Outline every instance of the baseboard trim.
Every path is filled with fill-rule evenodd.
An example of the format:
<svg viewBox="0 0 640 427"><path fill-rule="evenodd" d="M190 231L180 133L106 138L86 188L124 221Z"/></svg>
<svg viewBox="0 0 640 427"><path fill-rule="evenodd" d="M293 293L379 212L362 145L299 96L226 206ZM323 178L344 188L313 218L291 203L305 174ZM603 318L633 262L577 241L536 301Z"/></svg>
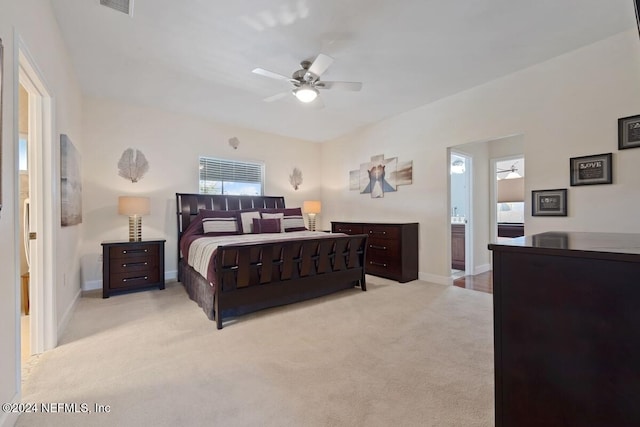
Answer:
<svg viewBox="0 0 640 427"><path fill-rule="evenodd" d="M429 273L419 272L418 276L419 280L425 281L442 285L453 285L453 279L449 276L444 276L436 275Z"/></svg>
<svg viewBox="0 0 640 427"><path fill-rule="evenodd" d="M82 293L82 289L79 289L76 294L69 306L65 312L61 320L58 324L57 331L57 337L61 337L69 322L72 314L77 304Z"/></svg>

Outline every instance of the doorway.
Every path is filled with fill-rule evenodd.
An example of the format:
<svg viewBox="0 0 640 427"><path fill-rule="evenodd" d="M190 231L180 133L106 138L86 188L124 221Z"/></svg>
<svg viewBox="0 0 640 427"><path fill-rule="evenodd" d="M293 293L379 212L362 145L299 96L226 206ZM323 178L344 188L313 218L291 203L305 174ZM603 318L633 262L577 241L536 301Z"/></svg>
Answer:
<svg viewBox="0 0 640 427"><path fill-rule="evenodd" d="M453 277L465 276L465 272L473 270L472 249L472 196L472 157L458 151L450 151L450 212L451 218L450 222L451 234L451 269Z"/></svg>
<svg viewBox="0 0 640 427"><path fill-rule="evenodd" d="M492 235L494 242L499 238L513 238L520 237L525 235L524 223L524 216L525 188L524 184L525 176L525 160L523 155L517 155L497 159L493 159L493 166L496 178L495 204L493 204L495 211L495 224Z"/></svg>
<svg viewBox="0 0 640 427"><path fill-rule="evenodd" d="M52 348L57 344L57 329L54 282L55 278L54 245L57 226L54 221L55 180L54 167L55 151L53 133L53 100L35 64L22 40L18 36L18 81L14 89L23 96L18 96L14 111L19 118L21 113L26 119L26 132L21 132L25 138L18 138L16 151L20 160L26 162L25 171L18 171L17 183L21 181L27 186L21 191L29 200L28 208L23 198L20 209L16 209L16 229L21 231L26 240L21 240L15 249L20 253L20 247L24 247L25 259L29 259L27 274L21 273L17 289L26 296L21 301L19 313L28 312L28 319L23 329L28 333L28 345L24 346L28 355L37 354ZM15 254L20 259L21 253Z"/></svg>
<svg viewBox="0 0 640 427"><path fill-rule="evenodd" d="M21 359L23 367L31 355L31 345L30 338L31 334L30 319L30 262L31 258L29 237L30 221L29 176L29 158L28 154L29 144L29 95L22 84L18 84L18 109L19 113L18 118L19 139L18 144L18 169L19 201L18 208L20 212L19 217L20 225L18 229L20 258L20 280L21 348Z"/></svg>

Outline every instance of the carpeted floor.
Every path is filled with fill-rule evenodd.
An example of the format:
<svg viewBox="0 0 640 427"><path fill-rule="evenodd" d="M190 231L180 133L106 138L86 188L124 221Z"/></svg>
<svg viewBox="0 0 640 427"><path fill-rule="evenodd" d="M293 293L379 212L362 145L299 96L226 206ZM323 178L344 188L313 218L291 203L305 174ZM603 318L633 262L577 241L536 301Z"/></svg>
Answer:
<svg viewBox="0 0 640 427"><path fill-rule="evenodd" d="M178 283L168 283L167 289L117 295L105 300L97 294L82 298L57 348L40 356L23 383L23 402L75 403L77 412L22 414L16 426L421 426L494 426L492 296L486 293L416 281L404 284L368 276L368 291L348 290L323 298L246 315L225 323L224 329L218 331ZM84 409L94 411L97 403L110 412L81 413Z"/></svg>

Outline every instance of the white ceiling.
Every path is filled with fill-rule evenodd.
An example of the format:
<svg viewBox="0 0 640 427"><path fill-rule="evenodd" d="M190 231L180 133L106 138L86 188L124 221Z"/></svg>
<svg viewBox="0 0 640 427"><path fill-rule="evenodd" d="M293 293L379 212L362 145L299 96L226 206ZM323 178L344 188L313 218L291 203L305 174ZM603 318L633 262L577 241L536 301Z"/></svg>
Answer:
<svg viewBox="0 0 640 427"><path fill-rule="evenodd" d="M497 78L636 26L632 0L308 0L244 0L224 1L202 0L135 0L133 18L100 5L98 0L51 0L52 5L85 95L114 99L201 116L229 124L314 141L322 141L338 137L353 130ZM324 109L305 107L291 96L270 104L261 99L288 90L289 84L251 73L258 66L287 76L299 68L299 61L315 57L320 51L336 59L321 79L364 82L362 92L321 91Z"/></svg>

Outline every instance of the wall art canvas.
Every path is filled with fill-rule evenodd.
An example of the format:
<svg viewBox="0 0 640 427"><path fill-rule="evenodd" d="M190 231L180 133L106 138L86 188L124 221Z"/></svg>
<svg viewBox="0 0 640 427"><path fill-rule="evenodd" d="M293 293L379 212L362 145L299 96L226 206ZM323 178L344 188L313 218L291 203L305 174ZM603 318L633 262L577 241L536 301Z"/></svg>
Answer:
<svg viewBox="0 0 640 427"><path fill-rule="evenodd" d="M359 170L350 171L350 190L359 190L361 194L370 194L372 198L380 198L384 197L385 192L396 192L399 185L407 185L412 183L412 162L399 162L397 157L385 159L383 155L376 155L371 157L370 162L362 163ZM356 186L356 179L358 184Z"/></svg>
<svg viewBox="0 0 640 427"><path fill-rule="evenodd" d="M70 226L82 223L82 190L80 164L80 159L79 154L75 147L67 135L61 134L60 141L61 175L61 226Z"/></svg>

